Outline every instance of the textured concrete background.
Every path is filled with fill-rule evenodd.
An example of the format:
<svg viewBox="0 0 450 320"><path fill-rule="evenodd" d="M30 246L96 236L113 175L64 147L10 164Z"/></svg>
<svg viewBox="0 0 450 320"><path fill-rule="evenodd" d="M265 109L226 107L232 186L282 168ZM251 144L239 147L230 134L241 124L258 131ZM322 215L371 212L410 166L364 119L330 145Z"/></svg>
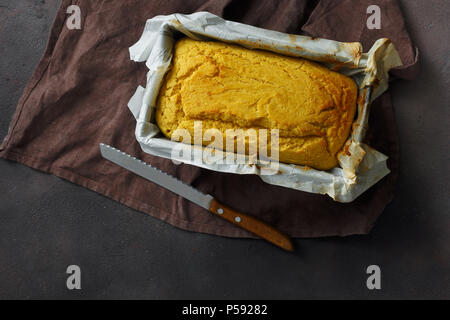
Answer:
<svg viewBox="0 0 450 320"><path fill-rule="evenodd" d="M0 298L144 298L157 299L188 298L216 299L311 298L450 298L449 143L449 30L450 2L443 0L414 1L402 0L403 9L414 41L421 51L422 72L415 82L400 81L391 85L402 146L401 174L395 199L388 207L369 236L307 240L296 240L298 251L295 255L283 252L261 241L231 239L182 231L160 221L120 205L95 193L52 176L40 173L19 164L0 160ZM59 4L59 0L0 0L0 138L5 136L17 102L44 50L49 30ZM66 267L73 263L82 267L82 290L75 292L66 290ZM382 291L367 291L365 268L373 263L382 268Z"/></svg>

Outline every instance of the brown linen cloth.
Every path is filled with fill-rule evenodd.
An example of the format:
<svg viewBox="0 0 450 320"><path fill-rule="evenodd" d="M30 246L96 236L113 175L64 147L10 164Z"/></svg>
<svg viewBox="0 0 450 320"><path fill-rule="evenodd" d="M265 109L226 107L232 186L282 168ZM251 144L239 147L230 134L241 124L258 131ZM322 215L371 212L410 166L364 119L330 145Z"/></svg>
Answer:
<svg viewBox="0 0 450 320"><path fill-rule="evenodd" d="M327 196L307 193L266 184L256 176L219 173L187 165L176 166L169 160L151 156L142 152L134 136L135 121L126 104L139 84L145 86L146 64L130 62L128 48L140 38L146 20L157 15L209 11L225 18L275 30L300 34L302 29L310 35L349 41L363 41L366 50L382 35L391 38L399 50L407 69L396 71L398 77L413 78L416 55L405 27L397 2L392 0L373 0L319 1L297 0L275 1L266 0L242 1L221 0L199 1L167 0L155 1L142 0L104 1L63 0L52 28L47 49L20 100L8 134L0 148L1 157L62 177L178 227L188 230L233 237L253 237L250 234L212 215L205 210L103 159L99 151L99 143L106 143L144 160L195 187L236 209L259 217L293 237L339 236L368 233L379 215L392 199L399 166L399 145L390 94L386 93L374 103L370 121L369 144L389 156L390 174L351 204L337 203ZM378 4L382 9L382 30L365 29L366 9L369 4ZM69 30L65 23L67 7L73 4L79 5L82 13L82 30Z"/></svg>

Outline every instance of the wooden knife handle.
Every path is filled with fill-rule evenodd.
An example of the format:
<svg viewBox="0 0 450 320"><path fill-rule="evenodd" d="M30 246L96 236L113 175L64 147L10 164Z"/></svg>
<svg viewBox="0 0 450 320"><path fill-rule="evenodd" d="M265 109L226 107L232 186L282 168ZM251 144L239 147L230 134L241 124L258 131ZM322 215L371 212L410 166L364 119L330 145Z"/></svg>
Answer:
<svg viewBox="0 0 450 320"><path fill-rule="evenodd" d="M282 248L287 251L294 251L293 245L290 238L268 224L254 217L241 213L221 204L217 200L213 199L210 206L210 212L258 236Z"/></svg>

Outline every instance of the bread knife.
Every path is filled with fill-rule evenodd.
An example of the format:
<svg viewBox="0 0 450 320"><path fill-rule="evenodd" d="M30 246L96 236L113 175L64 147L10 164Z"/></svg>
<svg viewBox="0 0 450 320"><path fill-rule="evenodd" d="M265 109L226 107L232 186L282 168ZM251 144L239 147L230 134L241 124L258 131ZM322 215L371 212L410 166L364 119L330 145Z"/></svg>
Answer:
<svg viewBox="0 0 450 320"><path fill-rule="evenodd" d="M156 184L204 208L213 214L226 220L241 228L246 230L258 236L287 251L294 251L293 244L289 237L268 224L252 216L238 212L220 203L210 195L205 194L177 179L161 171L142 161L106 144L101 143L100 146L101 153L104 158Z"/></svg>

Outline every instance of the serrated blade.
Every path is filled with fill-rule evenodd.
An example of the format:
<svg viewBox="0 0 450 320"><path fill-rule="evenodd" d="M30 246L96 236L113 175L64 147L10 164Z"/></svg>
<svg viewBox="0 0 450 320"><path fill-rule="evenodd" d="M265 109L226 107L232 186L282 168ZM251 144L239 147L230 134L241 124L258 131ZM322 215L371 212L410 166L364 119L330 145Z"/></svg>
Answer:
<svg viewBox="0 0 450 320"><path fill-rule="evenodd" d="M206 195L192 187L173 177L161 171L142 161L106 144L101 143L100 146L101 153L104 158L136 174L163 187L208 210L210 209L211 202L214 198L210 195Z"/></svg>

